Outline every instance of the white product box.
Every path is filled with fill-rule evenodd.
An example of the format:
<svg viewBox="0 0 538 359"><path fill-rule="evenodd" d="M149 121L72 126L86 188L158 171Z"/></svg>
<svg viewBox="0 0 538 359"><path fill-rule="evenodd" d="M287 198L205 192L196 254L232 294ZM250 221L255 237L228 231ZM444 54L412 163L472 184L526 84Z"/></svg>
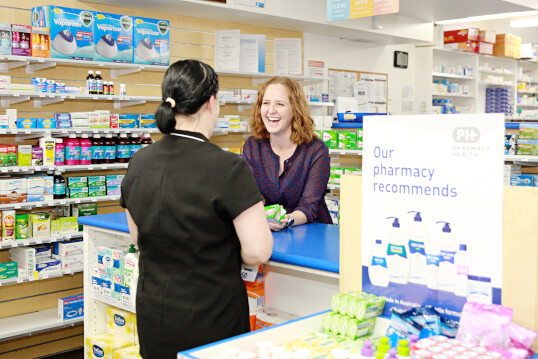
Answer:
<svg viewBox="0 0 538 359"><path fill-rule="evenodd" d="M34 248L28 247L17 247L9 249L9 255L10 259L18 263L19 276L24 277L28 276L32 276L35 270L36 266L36 261L35 252Z"/></svg>
<svg viewBox="0 0 538 359"><path fill-rule="evenodd" d="M42 177L38 176L27 177L27 201L29 202L44 201L44 181Z"/></svg>
<svg viewBox="0 0 538 359"><path fill-rule="evenodd" d="M83 253L83 241L81 240L76 240L78 241L62 242L57 242L53 243L53 253L57 255L63 256L78 255Z"/></svg>
<svg viewBox="0 0 538 359"><path fill-rule="evenodd" d="M52 258L56 260L60 260L62 263L63 264L69 264L76 263L78 262L83 263L84 259L83 258L83 254L74 255L62 256L54 254L52 254Z"/></svg>
<svg viewBox="0 0 538 359"><path fill-rule="evenodd" d="M49 258L38 258L37 260L36 267L36 271L37 271L39 275L48 274L55 274L59 272L61 272L62 268L61 267L61 262L60 260L56 260Z"/></svg>
<svg viewBox="0 0 538 359"><path fill-rule="evenodd" d="M71 115L72 127L75 128L88 128L90 127L90 123L89 114L88 112L72 112Z"/></svg>
<svg viewBox="0 0 538 359"><path fill-rule="evenodd" d="M246 100L250 100L253 102L255 102L257 98L258 90L252 89L241 89L241 99Z"/></svg>
<svg viewBox="0 0 538 359"><path fill-rule="evenodd" d="M51 255L52 254L51 247L50 245L41 245L43 246L39 246L33 247L35 251L35 256L37 260L41 259L42 258L46 258L50 259L52 258Z"/></svg>

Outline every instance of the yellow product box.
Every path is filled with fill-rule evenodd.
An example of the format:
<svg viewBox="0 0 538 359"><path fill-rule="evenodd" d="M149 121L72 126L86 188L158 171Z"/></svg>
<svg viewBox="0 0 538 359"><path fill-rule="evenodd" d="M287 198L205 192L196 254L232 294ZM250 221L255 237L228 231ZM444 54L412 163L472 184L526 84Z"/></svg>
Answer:
<svg viewBox="0 0 538 359"><path fill-rule="evenodd" d="M30 213L29 216L29 235L33 238L39 238L50 237L51 233L50 213Z"/></svg>
<svg viewBox="0 0 538 359"><path fill-rule="evenodd" d="M86 347L87 357L90 359L113 359L116 352L124 348L128 347L133 346L132 342L119 338L113 336L109 334L102 334L95 336L86 338Z"/></svg>
<svg viewBox="0 0 538 359"><path fill-rule="evenodd" d="M51 220L50 223L50 227L51 235L52 237L56 236L60 236L62 234L62 230L61 219L57 219L55 220Z"/></svg>
<svg viewBox="0 0 538 359"><path fill-rule="evenodd" d="M140 355L139 350L140 352L140 347L138 346L130 346L132 347L127 347L117 351L116 352L114 356L114 359L135 359L142 358Z"/></svg>
<svg viewBox="0 0 538 359"><path fill-rule="evenodd" d="M107 333L116 336L114 337L122 338L129 341L134 342L136 341L136 314L127 311L112 307L107 307Z"/></svg>

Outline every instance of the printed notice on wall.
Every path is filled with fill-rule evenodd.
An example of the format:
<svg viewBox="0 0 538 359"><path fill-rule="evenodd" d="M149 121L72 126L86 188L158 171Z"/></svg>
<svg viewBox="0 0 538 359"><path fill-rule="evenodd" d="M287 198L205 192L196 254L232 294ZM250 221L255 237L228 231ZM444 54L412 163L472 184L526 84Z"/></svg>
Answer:
<svg viewBox="0 0 538 359"><path fill-rule="evenodd" d="M502 114L481 115L439 115L373 116L364 118L363 170L362 265L363 291L386 298L385 315L389 316L392 309L402 311L421 306L431 305L447 321L458 320L465 301L500 304L502 277L503 154L504 120Z"/></svg>
<svg viewBox="0 0 538 359"><path fill-rule="evenodd" d="M302 75L302 65L301 38L274 38L274 74L295 75Z"/></svg>
<svg viewBox="0 0 538 359"><path fill-rule="evenodd" d="M215 67L217 71L239 71L240 67L240 30L225 30L215 32Z"/></svg>

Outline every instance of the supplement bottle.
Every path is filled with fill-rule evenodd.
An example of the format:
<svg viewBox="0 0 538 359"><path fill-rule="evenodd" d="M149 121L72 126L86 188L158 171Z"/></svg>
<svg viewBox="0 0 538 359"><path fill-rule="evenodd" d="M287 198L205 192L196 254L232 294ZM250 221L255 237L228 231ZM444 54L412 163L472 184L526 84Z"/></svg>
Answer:
<svg viewBox="0 0 538 359"><path fill-rule="evenodd" d="M55 149L55 140L49 135L45 135L45 136L39 139L39 145L43 150L43 165L47 166L50 165L54 165ZM9 155L9 150L8 152L8 157Z"/></svg>
<svg viewBox="0 0 538 359"><path fill-rule="evenodd" d="M103 163L112 163L116 162L116 143L115 139L112 138L112 134L106 134L104 142L104 158Z"/></svg>
<svg viewBox="0 0 538 359"><path fill-rule="evenodd" d="M104 95L108 95L110 94L109 91L109 86L107 81L103 81L103 93Z"/></svg>
<svg viewBox="0 0 538 359"><path fill-rule="evenodd" d="M115 95L114 88L114 84L111 80L108 84L109 86L109 93L112 97L113 96Z"/></svg>
<svg viewBox="0 0 538 359"><path fill-rule="evenodd" d="M141 142L141 148L143 148L147 147L147 146L152 144L153 142L152 138L151 138L149 133L145 133L142 135Z"/></svg>
<svg viewBox="0 0 538 359"><path fill-rule="evenodd" d="M137 133L133 133L131 136L130 141L130 158L139 150L142 148L142 143L141 139Z"/></svg>
<svg viewBox="0 0 538 359"><path fill-rule="evenodd" d="M80 145L80 153L81 151L80 160L80 164L83 165L88 165L92 163L92 143L88 138L88 134L83 134L82 133L80 141L79 139Z"/></svg>
<svg viewBox="0 0 538 359"><path fill-rule="evenodd" d="M54 199L62 199L66 197L66 190L65 179L61 176L61 172L57 171L56 170L54 177L54 183L53 187Z"/></svg>
<svg viewBox="0 0 538 359"><path fill-rule="evenodd" d="M101 95L104 93L103 90L103 80L101 76L101 71L96 71L96 75L95 77L97 94Z"/></svg>
<svg viewBox="0 0 538 359"><path fill-rule="evenodd" d="M59 166L61 166L65 165L65 146L62 138L57 138L55 141L55 150L54 165Z"/></svg>
<svg viewBox="0 0 538 359"><path fill-rule="evenodd" d="M80 165L80 143L75 134L70 134L68 138L65 143L65 165Z"/></svg>
<svg viewBox="0 0 538 359"><path fill-rule="evenodd" d="M91 163L94 164L102 164L104 159L104 142L100 134L95 134L92 139L92 158Z"/></svg>
<svg viewBox="0 0 538 359"><path fill-rule="evenodd" d="M93 75L93 71L91 70L89 70L86 79L86 84L88 91L89 94L96 94L96 81L94 76Z"/></svg>
<svg viewBox="0 0 538 359"><path fill-rule="evenodd" d="M128 140L127 135L128 134L122 133L117 143L117 162L122 163L127 163L129 160L131 151L129 138Z"/></svg>
<svg viewBox="0 0 538 359"><path fill-rule="evenodd" d="M125 96L126 94L126 84L120 84L120 91L119 95L121 96Z"/></svg>

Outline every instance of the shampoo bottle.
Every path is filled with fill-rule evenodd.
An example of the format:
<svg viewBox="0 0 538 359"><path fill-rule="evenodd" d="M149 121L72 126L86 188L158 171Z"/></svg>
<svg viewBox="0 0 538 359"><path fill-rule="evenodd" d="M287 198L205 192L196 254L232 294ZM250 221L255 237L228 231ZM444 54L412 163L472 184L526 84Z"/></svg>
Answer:
<svg viewBox="0 0 538 359"><path fill-rule="evenodd" d="M394 217L389 217L386 219L394 219L392 227L387 236L387 262L390 282L402 284L407 284L408 280L409 266L407 255L408 252L405 238L400 228L400 224L398 218Z"/></svg>
<svg viewBox="0 0 538 359"><path fill-rule="evenodd" d="M445 291L454 292L454 287L456 279L456 274L455 257L458 247L456 242L453 237L451 232L450 223L441 221L435 223L444 223L439 239L440 252L439 263L439 289Z"/></svg>
<svg viewBox="0 0 538 359"><path fill-rule="evenodd" d="M88 134L81 134L81 139L79 140L80 144L80 164L83 165L88 165L92 163L92 143L88 138Z"/></svg>
<svg viewBox="0 0 538 359"><path fill-rule="evenodd" d="M124 262L124 277L126 285L130 288L130 293L131 305L135 308L136 302L136 294L138 278L138 268L139 254L136 252L134 244L131 244L127 254L125 255Z"/></svg>
<svg viewBox="0 0 538 359"><path fill-rule="evenodd" d="M70 134L68 139L65 143L65 165L80 165L80 141L76 138L76 134Z"/></svg>
<svg viewBox="0 0 538 359"><path fill-rule="evenodd" d="M408 232L409 259L409 282L426 285L426 264L425 243L428 237L427 231L419 212L411 211L407 213L416 213L416 214Z"/></svg>
<svg viewBox="0 0 538 359"><path fill-rule="evenodd" d="M387 287L389 283L389 276L386 257L386 251L382 244L382 240L376 239L376 243L372 251L371 261L368 268L368 272L369 278L371 283L376 286Z"/></svg>
<svg viewBox="0 0 538 359"><path fill-rule="evenodd" d="M471 258L467 251L467 244L460 244L460 248L454 259L456 268L456 275L455 288L454 293L458 296L466 297L468 293L468 277L470 273L471 262Z"/></svg>

